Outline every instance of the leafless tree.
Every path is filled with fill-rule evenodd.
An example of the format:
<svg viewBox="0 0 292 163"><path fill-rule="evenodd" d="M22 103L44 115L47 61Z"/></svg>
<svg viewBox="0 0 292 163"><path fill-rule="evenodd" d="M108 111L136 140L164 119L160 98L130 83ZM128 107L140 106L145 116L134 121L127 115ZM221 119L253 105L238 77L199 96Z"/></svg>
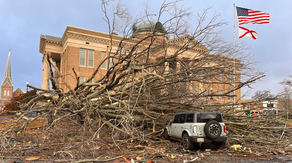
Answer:
<svg viewBox="0 0 292 163"><path fill-rule="evenodd" d="M284 114L283 117L292 118L292 77L291 75L289 76L281 82L280 83L283 87L282 91L279 93L278 98L279 99L278 102L279 110L285 113L282 114Z"/></svg>
<svg viewBox="0 0 292 163"><path fill-rule="evenodd" d="M252 95L252 99L256 101L263 101L268 99L269 98L275 98L276 96L270 93L270 90L258 90L260 91L256 91L254 95L253 97Z"/></svg>

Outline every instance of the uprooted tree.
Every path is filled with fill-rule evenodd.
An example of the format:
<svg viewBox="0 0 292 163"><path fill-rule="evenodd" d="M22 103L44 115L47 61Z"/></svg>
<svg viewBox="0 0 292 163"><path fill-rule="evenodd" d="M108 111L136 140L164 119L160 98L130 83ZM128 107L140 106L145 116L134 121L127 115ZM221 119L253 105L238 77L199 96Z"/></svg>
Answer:
<svg viewBox="0 0 292 163"><path fill-rule="evenodd" d="M8 135L19 141L23 139L33 141L34 148L14 147L9 148L19 150L24 149L36 152L38 148L44 148L44 144L50 141L51 145L45 147L55 153L65 153L79 157L83 156L85 151L90 151L92 155L96 156L96 147L98 143L109 141L119 148L119 144L114 140L123 139L123 143L135 140L142 143L149 142L149 138L156 139L162 134L163 128L173 117L176 112L189 111L220 111L224 113L232 134L249 137L251 128L246 130L250 124L246 117L234 118L234 108L240 101L240 89L254 82L264 76L263 73L255 71L252 66L251 56L244 54L244 46L236 45L234 49L232 44L226 42L220 37L217 29L226 24L218 19L218 15L214 15L211 19L207 18L209 9L198 16L195 29L188 23L192 15L190 9L178 8L178 1L162 3L154 21L152 12L150 15L147 5L143 15L137 18L132 18L123 4L118 3L114 9L113 15L109 16L107 6L109 2L103 1L101 6L105 15L104 19L108 25L109 31L106 54L103 60L96 68L91 77L83 83L79 83L79 78L76 72L76 87L73 87L64 81L61 73L50 57L49 51L45 58L50 66L50 80L53 90L44 90L29 86L31 88L38 91L38 95L28 102L21 104L21 111L14 111L16 119L2 132L4 137ZM25 135L28 126L40 117L43 122L49 122L41 131L42 137L32 140ZM109 60L111 64L105 75L93 83L89 83L99 72L101 68ZM262 127L268 122L257 119L253 123L258 124L252 127ZM260 133L254 133L259 134L244 142L258 140ZM60 82L68 88L69 92L65 92L60 87ZM114 39L116 32L123 36L120 40ZM27 115L33 112L37 113L37 117L28 117ZM244 137L236 137L234 141L241 141ZM233 92L239 91L236 98ZM82 145L82 150L77 150ZM228 98L230 103L226 104Z"/></svg>

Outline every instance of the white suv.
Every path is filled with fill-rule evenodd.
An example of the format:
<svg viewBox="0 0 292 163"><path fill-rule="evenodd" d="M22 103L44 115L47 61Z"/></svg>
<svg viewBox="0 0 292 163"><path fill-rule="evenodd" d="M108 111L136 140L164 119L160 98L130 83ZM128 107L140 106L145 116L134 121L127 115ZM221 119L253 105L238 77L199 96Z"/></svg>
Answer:
<svg viewBox="0 0 292 163"><path fill-rule="evenodd" d="M173 122L166 126L164 133L164 138L166 139L173 138L177 139L181 139L183 143L183 147L188 150L193 148L194 143L209 143L213 142L220 146L225 146L226 140L227 142L227 137L226 132L227 132L225 124L223 123L223 119L221 113L217 112L183 112L181 113L177 113L174 118Z"/></svg>

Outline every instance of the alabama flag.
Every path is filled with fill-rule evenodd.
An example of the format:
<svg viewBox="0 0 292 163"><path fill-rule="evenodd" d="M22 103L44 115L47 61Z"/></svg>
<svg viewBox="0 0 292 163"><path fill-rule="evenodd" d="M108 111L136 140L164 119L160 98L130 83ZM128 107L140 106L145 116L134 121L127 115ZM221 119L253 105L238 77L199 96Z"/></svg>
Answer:
<svg viewBox="0 0 292 163"><path fill-rule="evenodd" d="M239 38L247 37L251 37L252 39L256 39L258 36L257 32L256 32L253 30L249 29L245 27L239 26Z"/></svg>

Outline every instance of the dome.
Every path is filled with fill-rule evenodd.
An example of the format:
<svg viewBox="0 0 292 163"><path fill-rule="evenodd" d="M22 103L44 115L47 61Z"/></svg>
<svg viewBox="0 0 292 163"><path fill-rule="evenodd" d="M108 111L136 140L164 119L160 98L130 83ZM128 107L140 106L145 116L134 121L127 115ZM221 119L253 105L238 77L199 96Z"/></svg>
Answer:
<svg viewBox="0 0 292 163"><path fill-rule="evenodd" d="M153 31L155 29L157 30L155 31L162 33L167 34L166 30L165 29L162 24L163 23L152 21L145 21L147 22L143 22L138 25L134 24L132 29L134 34L138 32Z"/></svg>

